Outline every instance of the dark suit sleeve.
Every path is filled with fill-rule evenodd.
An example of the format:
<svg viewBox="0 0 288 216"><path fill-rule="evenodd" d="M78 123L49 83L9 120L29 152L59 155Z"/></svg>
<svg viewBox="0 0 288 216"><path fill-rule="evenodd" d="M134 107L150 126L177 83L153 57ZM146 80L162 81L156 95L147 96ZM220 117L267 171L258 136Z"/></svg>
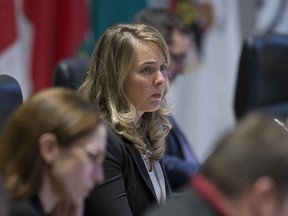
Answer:
<svg viewBox="0 0 288 216"><path fill-rule="evenodd" d="M199 164L197 159L194 153L190 147L188 141L174 120L170 117L170 121L172 125L172 128L167 137L167 151L163 159L163 161L169 181L170 181L171 188L175 190L181 186L186 183L190 176L196 173L199 169ZM193 162L189 162L184 159L184 152L183 145L186 145L189 149L195 160ZM177 178L174 177L177 176Z"/></svg>
<svg viewBox="0 0 288 216"><path fill-rule="evenodd" d="M165 155L164 159L163 160L165 167L167 176L171 185L172 189L175 189L183 185L188 182L189 177L198 171L198 165L191 163L189 163L178 157L169 155ZM174 177L177 176L177 178Z"/></svg>
<svg viewBox="0 0 288 216"><path fill-rule="evenodd" d="M85 216L99 216L103 215L116 216L132 216L132 215L125 190L125 186L124 184L122 170L125 165L126 152L120 138L112 133L109 133L106 153L106 157L103 165L105 176L105 181L101 185L97 186L86 200L85 205Z"/></svg>

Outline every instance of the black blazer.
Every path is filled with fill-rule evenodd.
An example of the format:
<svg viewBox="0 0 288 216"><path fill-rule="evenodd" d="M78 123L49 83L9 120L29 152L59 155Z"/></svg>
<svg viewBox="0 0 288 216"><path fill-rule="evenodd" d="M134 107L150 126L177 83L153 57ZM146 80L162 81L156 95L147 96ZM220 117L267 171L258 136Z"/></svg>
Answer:
<svg viewBox="0 0 288 216"><path fill-rule="evenodd" d="M9 215L12 216L47 216L49 215L45 214L41 203L37 196L36 195L29 199L13 201L10 203L9 210L10 210Z"/></svg>
<svg viewBox="0 0 288 216"><path fill-rule="evenodd" d="M96 187L85 201L85 216L138 216L152 204L157 202L156 195L146 167L138 150L127 140L122 138L111 130L109 130L108 135L106 155L103 166L104 166L105 180L102 184ZM170 196L171 192L170 188L162 162L160 161L161 166L163 170L165 179L167 198Z"/></svg>

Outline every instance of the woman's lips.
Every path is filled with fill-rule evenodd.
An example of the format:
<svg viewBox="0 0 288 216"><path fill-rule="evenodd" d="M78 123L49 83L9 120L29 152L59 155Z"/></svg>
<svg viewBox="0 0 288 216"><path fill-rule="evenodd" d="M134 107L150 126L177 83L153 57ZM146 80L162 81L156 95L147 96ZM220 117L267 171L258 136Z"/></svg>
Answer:
<svg viewBox="0 0 288 216"><path fill-rule="evenodd" d="M153 94L152 97L155 98L161 98L162 96L162 94L158 93L157 94Z"/></svg>

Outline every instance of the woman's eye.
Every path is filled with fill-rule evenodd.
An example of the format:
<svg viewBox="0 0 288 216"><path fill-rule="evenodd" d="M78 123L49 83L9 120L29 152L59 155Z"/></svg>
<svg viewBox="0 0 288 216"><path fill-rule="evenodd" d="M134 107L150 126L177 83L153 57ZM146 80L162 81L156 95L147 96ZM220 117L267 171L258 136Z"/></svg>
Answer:
<svg viewBox="0 0 288 216"><path fill-rule="evenodd" d="M146 67L140 70L142 71L139 72L144 73L151 73L152 70L151 67Z"/></svg>
<svg viewBox="0 0 288 216"><path fill-rule="evenodd" d="M162 73L163 72L167 72L168 71L168 67L166 65L162 65L160 69Z"/></svg>

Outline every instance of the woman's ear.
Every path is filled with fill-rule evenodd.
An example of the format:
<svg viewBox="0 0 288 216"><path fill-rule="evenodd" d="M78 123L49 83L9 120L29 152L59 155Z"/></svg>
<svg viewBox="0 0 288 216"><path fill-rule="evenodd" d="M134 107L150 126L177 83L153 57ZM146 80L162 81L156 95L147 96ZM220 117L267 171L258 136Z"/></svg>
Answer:
<svg viewBox="0 0 288 216"><path fill-rule="evenodd" d="M275 215L275 213L277 209L277 200L278 202L276 186L274 182L271 178L267 177L261 177L260 179L256 180L251 190L253 194L253 199L251 200L254 206L254 210L258 213L255 215L264 215L262 216L271 215Z"/></svg>
<svg viewBox="0 0 288 216"><path fill-rule="evenodd" d="M43 134L42 134L39 139L39 147L41 156L46 163L48 164L52 164L55 159L58 155L59 153L59 149L58 145L57 138L53 133L48 132Z"/></svg>

